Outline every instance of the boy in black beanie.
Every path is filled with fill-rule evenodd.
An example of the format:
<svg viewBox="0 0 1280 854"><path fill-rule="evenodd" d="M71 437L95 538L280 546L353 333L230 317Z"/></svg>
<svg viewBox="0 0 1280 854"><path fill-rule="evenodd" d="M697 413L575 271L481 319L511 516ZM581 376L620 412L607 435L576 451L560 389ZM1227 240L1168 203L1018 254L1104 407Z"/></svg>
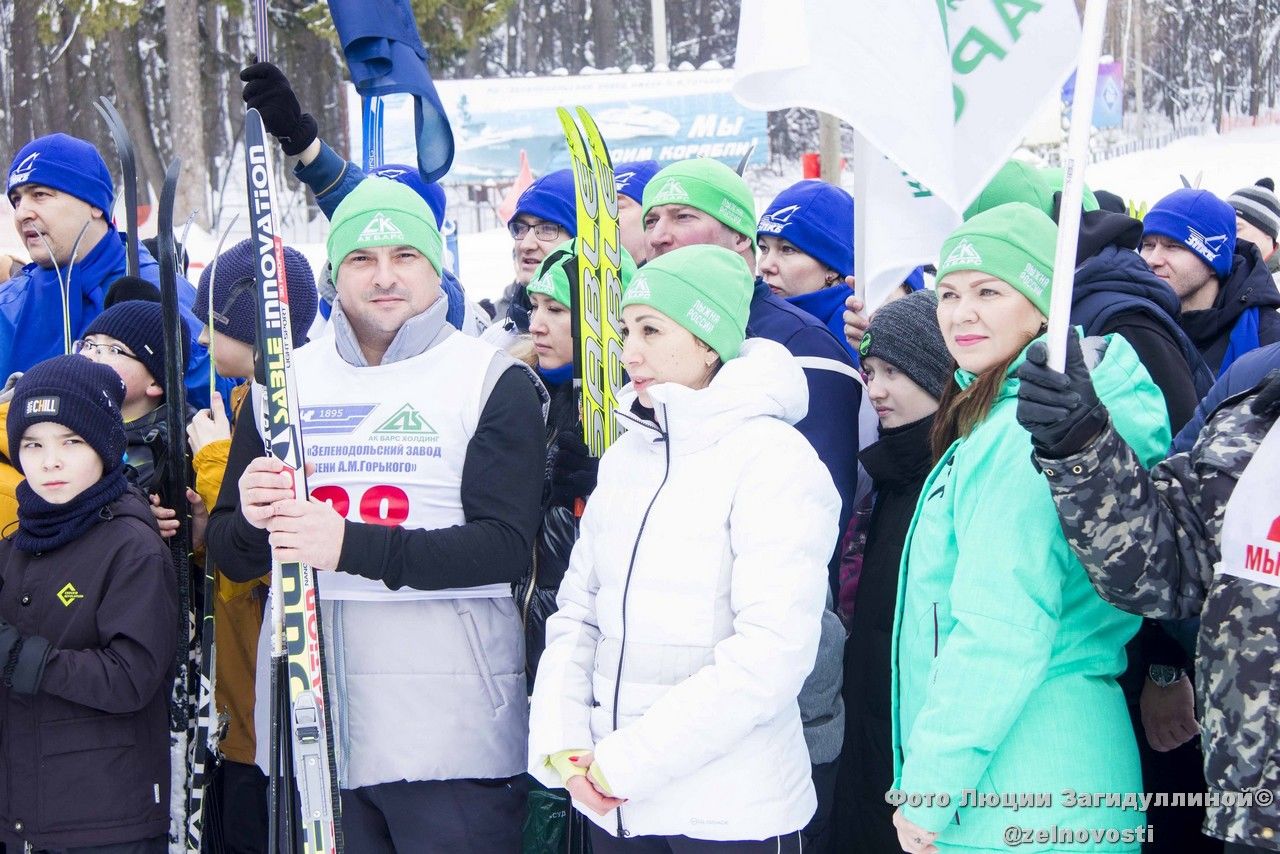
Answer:
<svg viewBox="0 0 1280 854"><path fill-rule="evenodd" d="M104 845L121 854L159 854L166 852L170 789L167 699L175 653L176 591L170 559L148 505L124 475L125 434L120 411L125 386L113 371L77 356L61 356L33 366L17 383L7 419L10 457L27 478L18 487L18 523L0 539L0 722L0 840L14 850L76 852Z"/></svg>
<svg viewBox="0 0 1280 854"><path fill-rule="evenodd" d="M125 383L126 392L121 408L127 439L126 463L132 469L135 482L147 493L157 491L157 470L161 470L167 457L169 439L163 404L165 399L165 358L162 309L159 302L130 300L114 304L98 315L75 344L75 352L112 368ZM183 337L182 365L186 364L188 343Z"/></svg>

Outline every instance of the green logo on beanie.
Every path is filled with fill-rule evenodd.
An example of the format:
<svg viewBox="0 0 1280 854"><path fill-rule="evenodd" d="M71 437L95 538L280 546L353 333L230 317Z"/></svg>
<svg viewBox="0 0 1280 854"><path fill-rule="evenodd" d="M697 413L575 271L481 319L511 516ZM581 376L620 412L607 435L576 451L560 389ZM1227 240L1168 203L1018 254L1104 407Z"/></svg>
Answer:
<svg viewBox="0 0 1280 854"><path fill-rule="evenodd" d="M691 307L686 316L691 322L705 333L712 333L721 320L721 314L705 304L700 298Z"/></svg>
<svg viewBox="0 0 1280 854"><path fill-rule="evenodd" d="M867 331L861 341L859 347L860 354L864 356L870 351L872 344L872 335L870 331Z"/></svg>

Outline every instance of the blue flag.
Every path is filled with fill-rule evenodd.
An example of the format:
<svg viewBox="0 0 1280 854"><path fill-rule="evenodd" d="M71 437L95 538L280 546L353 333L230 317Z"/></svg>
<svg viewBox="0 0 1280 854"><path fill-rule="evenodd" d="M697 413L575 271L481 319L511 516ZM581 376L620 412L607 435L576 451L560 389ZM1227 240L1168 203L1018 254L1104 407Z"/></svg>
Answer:
<svg viewBox="0 0 1280 854"><path fill-rule="evenodd" d="M454 154L454 141L450 125L426 65L427 52L421 41L408 0L330 0L329 6L355 87L365 99L405 92L414 96L418 167L424 179L429 182L437 181L450 169Z"/></svg>

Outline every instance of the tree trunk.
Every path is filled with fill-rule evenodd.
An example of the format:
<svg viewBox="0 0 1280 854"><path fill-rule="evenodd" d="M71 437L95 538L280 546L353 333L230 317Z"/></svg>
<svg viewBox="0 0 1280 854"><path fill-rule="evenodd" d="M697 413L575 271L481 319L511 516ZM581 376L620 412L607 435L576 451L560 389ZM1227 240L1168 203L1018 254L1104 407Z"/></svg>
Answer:
<svg viewBox="0 0 1280 854"><path fill-rule="evenodd" d="M133 140L139 175L139 199L141 204L150 204L149 187L159 188L164 172L162 161L154 140L150 115L145 102L142 84L141 61L137 54L138 33L136 26L113 31L107 37L111 74L114 84L114 102Z"/></svg>
<svg viewBox="0 0 1280 854"><path fill-rule="evenodd" d="M174 157L182 160L182 176L177 188L174 215L179 223L192 211L197 211L196 221L206 229L212 221L209 201L200 69L202 51L199 36L199 10L197 0L167 0L164 8L167 51L167 71L171 145Z"/></svg>
<svg viewBox="0 0 1280 854"><path fill-rule="evenodd" d="M592 0L592 14L594 57L595 65L600 68L608 68L618 65L618 19L615 0Z"/></svg>

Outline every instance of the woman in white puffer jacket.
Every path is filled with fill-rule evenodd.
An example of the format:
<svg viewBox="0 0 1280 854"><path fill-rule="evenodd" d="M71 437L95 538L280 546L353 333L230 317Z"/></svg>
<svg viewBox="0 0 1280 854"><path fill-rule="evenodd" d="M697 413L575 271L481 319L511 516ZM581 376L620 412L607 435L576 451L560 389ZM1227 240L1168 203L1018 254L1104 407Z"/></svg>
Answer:
<svg viewBox="0 0 1280 854"><path fill-rule="evenodd" d="M623 391L619 415L627 430L605 454L548 630L531 705L530 772L547 786L567 786L577 807L593 820L592 842L595 852L800 851L799 833L815 810L816 802L796 697L814 663L826 593L826 565L836 540L840 500L825 466L792 425L807 413L807 387L800 364L779 344L761 339L743 340L754 282L740 256L720 247L699 244L668 252L639 271L623 295L624 363L633 382Z"/></svg>

